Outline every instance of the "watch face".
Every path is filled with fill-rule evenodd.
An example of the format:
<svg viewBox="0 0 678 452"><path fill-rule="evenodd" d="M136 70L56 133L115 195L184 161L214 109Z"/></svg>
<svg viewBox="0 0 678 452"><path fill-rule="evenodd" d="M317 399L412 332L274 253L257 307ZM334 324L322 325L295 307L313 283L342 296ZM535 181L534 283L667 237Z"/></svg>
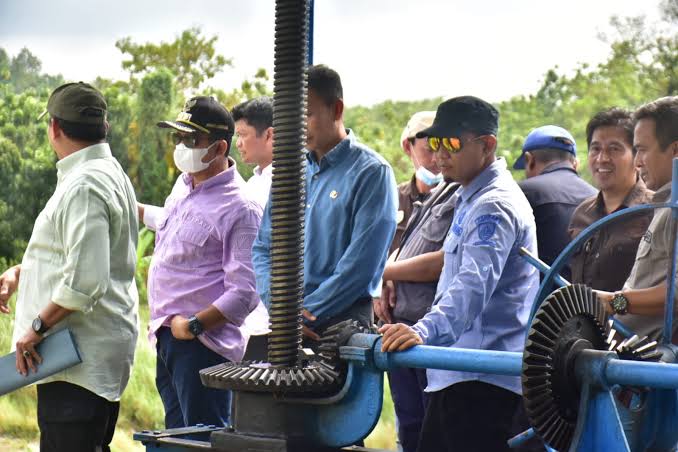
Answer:
<svg viewBox="0 0 678 452"><path fill-rule="evenodd" d="M35 318L32 323L32 328L36 333L40 333L40 332L42 328L42 322L40 318Z"/></svg>
<svg viewBox="0 0 678 452"><path fill-rule="evenodd" d="M625 296L621 295L615 295L612 300L612 305L614 309L617 313L622 313L626 311L628 303L628 301Z"/></svg>

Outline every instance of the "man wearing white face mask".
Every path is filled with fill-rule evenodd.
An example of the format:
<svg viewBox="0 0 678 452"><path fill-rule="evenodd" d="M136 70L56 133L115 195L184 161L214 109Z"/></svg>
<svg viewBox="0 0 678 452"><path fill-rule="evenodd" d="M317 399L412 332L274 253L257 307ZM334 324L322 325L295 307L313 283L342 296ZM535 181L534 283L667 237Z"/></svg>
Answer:
<svg viewBox="0 0 678 452"><path fill-rule="evenodd" d="M156 385L164 405L166 428L176 428L198 424L227 425L230 413L230 392L205 388L200 381L199 370L226 361L240 361L244 353L245 341L239 327L259 303L251 260L252 243L257 233L263 209L243 194L245 183L237 171L234 161L228 157L234 130L234 122L228 110L212 97L196 97L188 100L175 121L161 121L157 126L174 129L174 162L181 173L163 208L139 204L139 214L146 226L156 231L155 251L149 271L148 290L150 313L149 339L157 346Z"/></svg>

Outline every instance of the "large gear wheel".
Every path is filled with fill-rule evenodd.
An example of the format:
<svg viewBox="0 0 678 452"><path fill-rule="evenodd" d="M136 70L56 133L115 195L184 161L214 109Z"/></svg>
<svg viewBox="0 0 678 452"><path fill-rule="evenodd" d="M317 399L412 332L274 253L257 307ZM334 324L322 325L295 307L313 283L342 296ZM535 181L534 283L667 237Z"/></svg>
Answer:
<svg viewBox="0 0 678 452"><path fill-rule="evenodd" d="M612 322L607 320L606 310L589 287L577 284L560 288L549 295L540 306L530 327L523 356L522 379L523 396L528 419L542 440L556 450L569 450L576 426L579 406L579 388L574 372L575 356L583 349L611 350L617 353L620 359L658 361L661 356L656 347L656 342L651 342L645 337L623 338L612 326Z"/></svg>

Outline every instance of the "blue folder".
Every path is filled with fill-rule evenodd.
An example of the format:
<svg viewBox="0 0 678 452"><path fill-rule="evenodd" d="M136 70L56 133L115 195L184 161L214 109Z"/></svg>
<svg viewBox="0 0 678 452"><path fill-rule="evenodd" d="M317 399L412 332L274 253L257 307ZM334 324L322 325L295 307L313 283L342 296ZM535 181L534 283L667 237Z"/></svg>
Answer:
<svg viewBox="0 0 678 452"><path fill-rule="evenodd" d="M82 362L80 355L73 336L69 329L64 329L45 337L35 348L42 358L42 363L37 365L37 372L29 371L28 376L23 376L16 370L16 354L13 352L0 358L0 395L6 394L22 387L29 385Z"/></svg>

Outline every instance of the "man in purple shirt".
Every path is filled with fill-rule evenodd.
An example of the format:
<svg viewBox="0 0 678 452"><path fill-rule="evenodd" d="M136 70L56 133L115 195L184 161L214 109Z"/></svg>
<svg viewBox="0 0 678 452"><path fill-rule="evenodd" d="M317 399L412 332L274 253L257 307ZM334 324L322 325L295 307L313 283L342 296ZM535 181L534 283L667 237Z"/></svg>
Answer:
<svg viewBox="0 0 678 452"><path fill-rule="evenodd" d="M227 425L230 413L230 392L206 388L200 383L199 370L226 361L241 361L244 351L245 341L239 327L259 302L251 259L252 243L257 233L262 213L261 207L246 197L243 191L244 181L237 171L234 161L228 157L235 124L228 110L211 97L196 97L188 100L175 121L158 122L159 127L172 128L175 143L174 160L181 173L163 208L139 204L139 213L147 227L156 231L156 243L148 280L148 295L150 311L149 339L156 341L157 353L156 385L164 404L166 428L176 428L198 424Z"/></svg>

